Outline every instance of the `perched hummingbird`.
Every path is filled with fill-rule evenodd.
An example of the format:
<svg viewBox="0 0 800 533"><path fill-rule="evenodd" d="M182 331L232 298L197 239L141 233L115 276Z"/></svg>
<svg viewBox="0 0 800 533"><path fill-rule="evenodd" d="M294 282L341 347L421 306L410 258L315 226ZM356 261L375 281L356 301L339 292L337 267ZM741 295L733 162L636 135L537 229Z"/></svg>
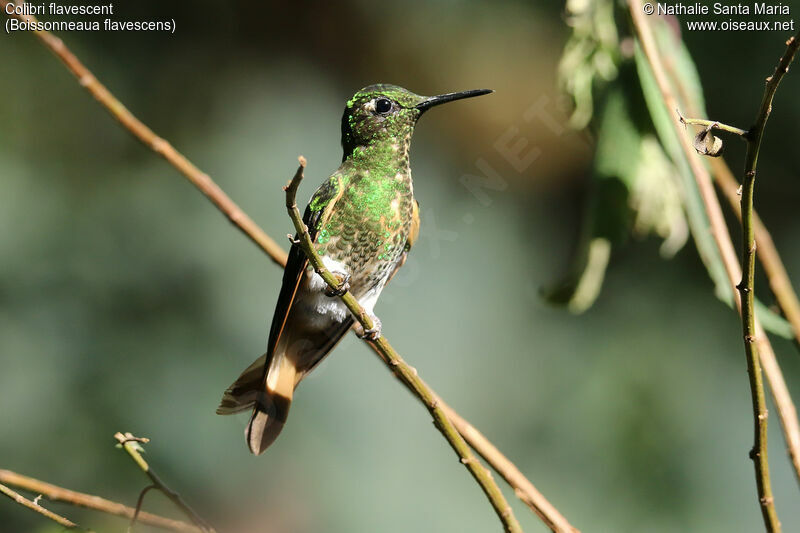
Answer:
<svg viewBox="0 0 800 533"><path fill-rule="evenodd" d="M414 198L409 159L410 141L417 121L424 112L439 104L490 93L492 90L476 90L425 97L394 85L376 84L361 89L347 102L341 122L343 159L339 168L314 194L305 210L304 221L318 252L327 268L342 282L370 315L383 288L403 263L418 234L419 224L418 204ZM318 274L313 272L303 251L294 245L289 255L270 331L267 352L248 367L226 391L217 410L217 414L231 414L252 408L252 415L245 432L247 444L253 454L260 454L276 439L285 423L296 386L334 347L353 324L354 318ZM357 326L358 335L374 339L380 336L380 322L374 319L375 327L367 332Z"/></svg>

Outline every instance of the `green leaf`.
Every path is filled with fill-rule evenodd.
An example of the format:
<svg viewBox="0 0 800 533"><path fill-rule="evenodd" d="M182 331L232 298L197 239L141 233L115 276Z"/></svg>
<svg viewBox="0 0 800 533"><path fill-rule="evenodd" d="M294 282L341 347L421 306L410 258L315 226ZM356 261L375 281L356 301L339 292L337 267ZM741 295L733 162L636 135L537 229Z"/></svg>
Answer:
<svg viewBox="0 0 800 533"><path fill-rule="evenodd" d="M757 297L755 300L755 311L757 316L765 330L769 331L783 338L790 339L794 339L794 331L792 325L784 318L764 305Z"/></svg>
<svg viewBox="0 0 800 533"><path fill-rule="evenodd" d="M730 287L720 254L711 234L708 230L709 224L698 188L687 160L673 129L672 120L665 107L658 87L649 65L637 41L635 47L634 56L642 90L652 121L661 144L677 169L684 194L684 205L690 229L700 256L715 286L715 294L724 300L730 300Z"/></svg>
<svg viewBox="0 0 800 533"><path fill-rule="evenodd" d="M689 226L699 254L714 285L716 296L729 306L733 307L734 298L732 289L716 243L708 229L710 224L707 217L701 196L685 154L675 133L670 113L678 110L667 110L648 62L637 40L635 44L634 56L643 94L655 128L662 145L678 170L681 179L685 209ZM671 64L677 74L685 81L684 90L690 92L690 96L703 109L702 91L698 74L690 55L684 46L672 33L664 23L654 23L661 49L673 60ZM781 316L773 312L757 300L756 305L756 313L765 329L785 338L792 338L792 326Z"/></svg>
<svg viewBox="0 0 800 533"><path fill-rule="evenodd" d="M565 46L558 67L558 82L562 91L572 99L573 108L569 120L570 126L578 130L585 128L593 117L595 110L595 90L603 84L616 78L620 61L619 45L614 10L614 0L567 0L565 12L567 24L573 29Z"/></svg>
<svg viewBox="0 0 800 533"><path fill-rule="evenodd" d="M638 94L635 90L632 100L628 86L637 84L633 69L624 69L618 81L606 87L595 120L597 124L597 141L592 176L593 182L578 253L565 279L543 292L550 302L566 305L573 312L579 313L588 309L599 295L612 248L627 241L633 228L639 236L656 232L665 239L665 255L673 253L685 243L688 232L681 207L680 194L674 182L674 168L651 133L643 134L638 116L642 113L636 107Z"/></svg>

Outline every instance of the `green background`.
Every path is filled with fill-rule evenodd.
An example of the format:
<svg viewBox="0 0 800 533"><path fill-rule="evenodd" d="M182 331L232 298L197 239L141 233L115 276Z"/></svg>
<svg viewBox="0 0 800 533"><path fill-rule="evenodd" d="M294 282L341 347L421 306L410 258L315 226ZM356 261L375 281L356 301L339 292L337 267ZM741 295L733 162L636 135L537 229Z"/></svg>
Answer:
<svg viewBox="0 0 800 533"><path fill-rule="evenodd" d="M761 529L751 462L752 418L740 326L736 315L713 296L711 284L691 242L669 262L660 258L654 237L615 251L600 298L580 317L543 303L538 290L563 276L574 251L587 192L593 140L565 129L566 109L556 87L555 66L568 33L559 6L543 2L414 1L395 4L351 1L282 3L145 1L114 4L118 20L176 20L177 33L61 33L66 43L131 110L214 178L268 233L279 240L291 230L280 187L292 176L299 153L310 161L299 197L304 199L340 163L339 123L344 103L356 89L374 82L397 83L424 95L490 86L497 94L435 109L420 122L413 144L412 165L422 218L421 236L408 262L376 306L388 339L441 395L503 450L574 525L585 531L753 531ZM258 459L247 453L242 434L246 418L213 415L223 389L263 350L282 273L172 168L129 137L29 33L1 34L0 75L0 467L133 505L147 480L111 438L117 430L151 438L147 457L164 479L224 532L497 531L500 526L485 498L430 422L430 417L364 344L349 336L298 390L288 425L275 445ZM711 117L746 127L756 112L764 81L782 53L786 35L746 32L693 34L683 31L703 81ZM798 240L800 79L791 72L778 94L761 157L756 203L795 279L800 271ZM786 456L777 418L771 410L770 450L777 509L786 531L800 530L797 484ZM0 500L1 532L56 531L37 515ZM494 146L505 133L541 152L532 164L517 170ZM125 521L57 504L46 505L97 531L124 531ZM477 161L484 160L501 176L505 188L474 195L459 179L478 172ZM794 398L800 400L800 357L791 342L773 341ZM526 532L547 529L504 488ZM144 509L177 515L161 495L150 493ZM726 153L733 169L741 169L743 145L731 139ZM558 126L523 113L539 104Z"/></svg>

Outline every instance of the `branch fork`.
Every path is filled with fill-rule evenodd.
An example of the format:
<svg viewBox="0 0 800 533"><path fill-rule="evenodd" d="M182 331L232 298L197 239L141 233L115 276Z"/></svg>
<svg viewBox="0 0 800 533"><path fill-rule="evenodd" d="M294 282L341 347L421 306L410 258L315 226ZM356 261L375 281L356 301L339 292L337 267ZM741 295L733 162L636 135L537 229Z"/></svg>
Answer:
<svg viewBox="0 0 800 533"><path fill-rule="evenodd" d="M178 493L168 487L152 469L142 455L144 449L140 444L149 442L149 439L136 437L130 433L117 432L114 436L118 442L118 446L125 450L152 482L151 486L146 487L140 494L136 509L132 518L129 531L135 522L140 510L144 496L152 487L159 490L168 498L204 533L215 533L214 529L187 504Z"/></svg>

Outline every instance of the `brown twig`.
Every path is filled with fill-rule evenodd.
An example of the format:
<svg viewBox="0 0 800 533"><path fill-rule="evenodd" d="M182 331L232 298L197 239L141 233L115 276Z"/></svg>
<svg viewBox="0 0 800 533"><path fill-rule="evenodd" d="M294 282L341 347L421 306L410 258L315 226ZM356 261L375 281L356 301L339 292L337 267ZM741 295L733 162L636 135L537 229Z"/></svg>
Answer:
<svg viewBox="0 0 800 533"><path fill-rule="evenodd" d="M435 394L407 364L393 348L385 337L369 341L377 349L389 368L426 407L434 419L434 423L478 483L490 502L503 525L505 531L511 533L521 533L522 529L500 489L489 472L473 454L470 448L459 433L438 402ZM295 197L306 163L301 155L297 171L287 187L285 187L287 209L297 232L297 245L304 251L315 271L339 297L366 332L374 328L374 321L349 291L325 266L315 249L307 228L303 222L301 214L296 204Z"/></svg>
<svg viewBox="0 0 800 533"><path fill-rule="evenodd" d="M126 129L140 141L162 157L174 167L199 190L239 229L265 252L278 265L286 264L286 252L272 239L245 213L239 208L209 176L198 168L166 140L158 136L154 132L131 113L82 63L63 43L61 39L46 31L35 31L36 37L53 53L57 56L85 89ZM19 15L20 20L32 22L36 21L35 17L28 15ZM15 2L3 2L3 6Z"/></svg>
<svg viewBox="0 0 800 533"><path fill-rule="evenodd" d="M567 520L535 487L509 459L493 446L486 437L445 403L440 400L439 405L465 440L498 472L515 491L516 496L528 506L553 531L562 532L581 533L567 521ZM491 453L484 455L486 451Z"/></svg>
<svg viewBox="0 0 800 533"><path fill-rule="evenodd" d="M755 443L751 453L756 469L761 508L768 530L778 531L780 526L775 509L770 483L767 449L767 411L763 388L760 386L761 376L758 353L758 345L754 342L755 330L754 290L755 276L756 243L753 219L754 191L757 163L766 123L772 110L772 102L778 86L786 73L800 45L800 31L797 36L790 38L787 42L787 48L780 60L773 75L768 78L761 103L754 126L749 130L746 138L748 142L742 187L741 204L742 238L743 242L742 261L743 276L738 288L741 294L742 323L745 347L748 357L748 369L753 390L753 408L756 415L755 424Z"/></svg>
<svg viewBox="0 0 800 533"><path fill-rule="evenodd" d="M771 100L798 47L798 36L787 40L787 51L782 57L774 74L768 79L764 97L755 125L742 135L748 144L748 162L741 188L722 157L711 160L712 170L719 189L723 192L742 224L745 242L749 243L745 248L744 261L747 266L744 270L747 275L738 287L748 298L754 295L752 284L756 242L759 250L758 256L765 270L770 287L793 330L795 340L800 343L800 304L771 236L753 207L752 198L758 147L771 106ZM796 479L800 482L800 428L795 415L785 422L790 425L785 431L789 440L788 450L794 469ZM685 123L702 125L712 122L707 120L683 119ZM686 102L691 114L697 114L696 103L687 98ZM749 338L748 331L753 331L749 324L745 326L745 339ZM740 135L742 130L720 128ZM742 200L747 205L744 218L742 214ZM760 453L754 453L754 459L760 459ZM788 398L788 390L783 393Z"/></svg>
<svg viewBox="0 0 800 533"><path fill-rule="evenodd" d="M678 109L679 120L682 124L689 125L693 125L705 127L708 131L715 129L732 133L741 137L745 137L748 135L748 131L716 121L704 119L692 118L688 118L681 115Z"/></svg>
<svg viewBox="0 0 800 533"><path fill-rule="evenodd" d="M755 235L759 250L757 256L765 271L771 290L787 320L792 326L796 342L800 345L800 303L770 233L754 209L753 218ZM761 361L768 379L773 396L778 407L779 417L787 445L787 450L793 465L796 479L800 483L800 427L794 405L775 358L763 355L763 349L771 350L771 346L762 347ZM739 184L725 161L724 157L710 158L710 163L715 183L724 195L737 217L741 220L741 210ZM671 63L664 58L666 67L671 79L675 84L688 113L697 117L701 112L697 103L685 86L685 80L678 76Z"/></svg>
<svg viewBox="0 0 800 533"><path fill-rule="evenodd" d="M151 484L142 489L138 497L134 513L130 520L128 528L127 533L132 533L135 525L137 523L144 501L146 494L153 489L157 489L156 485Z"/></svg>
<svg viewBox="0 0 800 533"><path fill-rule="evenodd" d="M4 495L19 504L34 511L65 528L71 530L81 529L78 525L66 518L42 507L38 503L28 499L4 485L0 483L0 493Z"/></svg>
<svg viewBox="0 0 800 533"><path fill-rule="evenodd" d="M118 432L114 436L121 446L137 464L140 468L149 478L154 486L169 498L177 507L181 509L194 524L203 532L214 533L215 530L209 525L185 502L179 494L168 487L151 468L141 454L144 450L140 444L149 440L138 438L129 433L124 433Z"/></svg>
<svg viewBox="0 0 800 533"><path fill-rule="evenodd" d="M679 119L672 111L677 108L677 102L673 94L649 25L643 13L641 0L630 0L629 10L643 50L654 75L666 107L673 118L673 125L698 186L711 226L710 230L718 247L735 296L735 301L743 320L747 320L747 307L743 308L742 300L735 290L742 278L742 272L716 196L707 171L699 161ZM766 422L766 408L757 405L760 385L755 369L762 363L770 383L777 408L781 417L793 416L795 420L783 424L787 445L792 446L795 441L792 435L786 433L789 427L796 424L796 412L787 391L785 396L781 395L785 388L782 374L767 336L754 313L750 313L752 317L752 327L749 335L745 327L745 340L748 356L748 368L755 409L754 418L757 451L760 455L755 462L759 501L766 527L770 531L780 531L780 525L774 510L774 503L769 486L768 468L761 467L767 465L765 432ZM760 392L763 398L763 387Z"/></svg>
<svg viewBox="0 0 800 533"><path fill-rule="evenodd" d="M755 210L754 213L754 230L759 249L757 256L762 265L772 292L780 309L791 326L797 346L800 347L800 301L794 289L779 253L769 232ZM710 159L713 179L723 194L737 217L741 222L741 210L739 190L739 184L725 161L724 156ZM671 80L675 85L683 105L688 114L696 117L704 114L691 92L686 86L686 80L678 74L672 61L668 58L663 58L665 68ZM793 454L792 458L797 476L800 482L800 458ZM742 135L738 129L732 133Z"/></svg>
<svg viewBox="0 0 800 533"><path fill-rule="evenodd" d="M756 241L758 245L758 257L766 273L768 281L782 311L792 326L796 342L800 343L800 305L782 261L769 232L755 211L753 211L753 221ZM800 427L788 389L782 379L773 383L769 376L774 374L780 377L780 371L766 368L769 362L762 357L762 363L774 396L779 396L785 399L782 403L787 415L780 418L787 441L787 448L793 467L796 480L800 483ZM715 180L736 214L741 220L741 209L738 191L739 185L724 160L720 158L710 161Z"/></svg>
<svg viewBox="0 0 800 533"><path fill-rule="evenodd" d="M62 41L48 32L36 32L40 42L61 60L103 107L141 142L161 155L185 176L209 198L211 202L239 227L252 241L271 257L276 264L283 267L286 262L286 252L272 245L276 242L245 215L239 207L213 182L209 176L198 169L177 151L171 148L166 153L162 148L171 146L157 136L126 109L68 49ZM476 430L466 432L464 438L511 486L519 497L553 530L559 532L578 532L569 523L492 443ZM451 408L447 407L456 426L474 428ZM120 114L119 109L125 110Z"/></svg>
<svg viewBox="0 0 800 533"><path fill-rule="evenodd" d="M7 470L0 469L0 483L41 495L49 500L67 503L78 507L82 507L129 519L133 517L136 509L100 497L78 492L61 487ZM142 523L168 530L182 532L197 532L201 530L192 524L167 518L147 512L140 512L137 520Z"/></svg>
<svg viewBox="0 0 800 533"><path fill-rule="evenodd" d="M754 229L759 252L757 256L762 265L772 292L776 299L777 304L792 327L795 340L800 345L800 301L793 287L780 255L768 230L759 216L754 211ZM719 189L724 195L737 217L741 220L741 214L740 197L738 193L739 184L723 158L717 158L710 161L714 179ZM797 466L798 473L800 477L800 466Z"/></svg>

